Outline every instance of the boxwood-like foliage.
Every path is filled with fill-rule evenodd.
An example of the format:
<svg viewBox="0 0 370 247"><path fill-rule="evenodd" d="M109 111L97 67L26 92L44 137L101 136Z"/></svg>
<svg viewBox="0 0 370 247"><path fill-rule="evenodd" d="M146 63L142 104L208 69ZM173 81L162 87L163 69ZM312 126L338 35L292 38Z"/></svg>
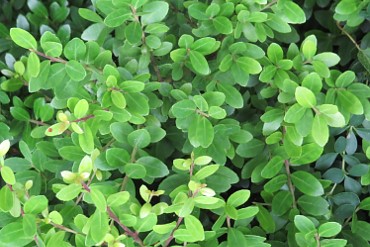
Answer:
<svg viewBox="0 0 370 247"><path fill-rule="evenodd" d="M0 247L41 246L151 246L226 247L247 246L356 247L369 246L370 174L370 89L368 85L370 68L369 0L302 0L112 0L76 1L4 0L0 12L0 172Z"/></svg>

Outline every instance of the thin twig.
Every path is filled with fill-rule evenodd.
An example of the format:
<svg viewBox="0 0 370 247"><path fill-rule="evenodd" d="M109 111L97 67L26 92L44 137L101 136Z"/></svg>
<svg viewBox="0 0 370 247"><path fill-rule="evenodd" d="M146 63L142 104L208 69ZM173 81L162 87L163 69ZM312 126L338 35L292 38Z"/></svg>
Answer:
<svg viewBox="0 0 370 247"><path fill-rule="evenodd" d="M362 49L360 47L351 35L341 26L339 22L336 22L337 27L341 30L341 32L347 36L359 51L360 50Z"/></svg>
<svg viewBox="0 0 370 247"><path fill-rule="evenodd" d="M297 207L296 202L295 193L294 195L294 190L295 190L293 185L291 179L290 164L288 160L285 160L284 162L287 175L288 184L289 190L291 194L293 202L293 208L296 208Z"/></svg>
<svg viewBox="0 0 370 247"><path fill-rule="evenodd" d="M78 234L85 235L82 233L80 233L74 230L69 228L62 225L60 225L52 222L50 224L52 225L56 228L63 230L63 231L71 233L76 235Z"/></svg>
<svg viewBox="0 0 370 247"><path fill-rule="evenodd" d="M163 246L164 247L168 247L172 240L173 240L174 236L174 232L177 230L181 223L183 219L183 217L179 217L176 224L175 228L172 230L170 235L166 241L165 242Z"/></svg>
<svg viewBox="0 0 370 247"><path fill-rule="evenodd" d="M27 120L31 123L33 123L39 125L45 126L49 126L49 124L44 123L44 122L32 119Z"/></svg>
<svg viewBox="0 0 370 247"><path fill-rule="evenodd" d="M277 3L277 0L274 0L272 1L261 9L260 11L263 11L270 8L275 4Z"/></svg>
<svg viewBox="0 0 370 247"><path fill-rule="evenodd" d="M88 115L84 117L71 121L73 122L77 122L75 123L79 122L82 122L87 121L87 120L95 117L95 115L91 114L92 115Z"/></svg>
<svg viewBox="0 0 370 247"><path fill-rule="evenodd" d="M133 238L135 242L139 244L141 246L145 246L142 241L138 235L138 233L132 231L119 220L119 219L113 212L110 208L111 207L107 207L107 211L110 218L115 222L123 229L126 234L127 235Z"/></svg>
<svg viewBox="0 0 370 247"><path fill-rule="evenodd" d="M28 49L32 52L36 53L36 54L49 60L52 62L57 62L65 64L67 63L67 61L63 59L59 58L52 57L47 55L43 53L33 49Z"/></svg>

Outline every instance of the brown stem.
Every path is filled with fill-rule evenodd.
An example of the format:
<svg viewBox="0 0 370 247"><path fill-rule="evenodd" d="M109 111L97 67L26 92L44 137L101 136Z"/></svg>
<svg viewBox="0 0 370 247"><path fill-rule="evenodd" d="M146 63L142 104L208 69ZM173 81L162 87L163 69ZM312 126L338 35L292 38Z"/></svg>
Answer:
<svg viewBox="0 0 370 247"><path fill-rule="evenodd" d="M320 237L318 233L315 234L315 238L317 246L317 247L321 247L320 241Z"/></svg>
<svg viewBox="0 0 370 247"><path fill-rule="evenodd" d="M115 222L124 230L125 234L133 238L135 242L139 244L141 246L145 246L142 241L138 235L138 233L132 231L122 223L119 219L113 212L110 208L111 207L107 207L107 211L110 218Z"/></svg>
<svg viewBox="0 0 370 247"><path fill-rule="evenodd" d="M77 122L75 123L80 122L87 121L87 120L95 117L95 115L91 114L92 115L88 115L84 117L71 121L73 122Z"/></svg>
<svg viewBox="0 0 370 247"><path fill-rule="evenodd" d="M52 57L45 54L36 50L32 49L30 49L30 51L36 53L36 54L49 60L52 62L57 62L65 64L67 63L67 61L63 59L59 58Z"/></svg>
<svg viewBox="0 0 370 247"><path fill-rule="evenodd" d="M206 113L205 113L202 111L198 109L197 108L196 113L197 113L202 116L207 117L207 118L211 116L210 115Z"/></svg>
<svg viewBox="0 0 370 247"><path fill-rule="evenodd" d="M82 185L84 189L85 190L90 193L91 191L91 190L88 185L84 182L81 182Z"/></svg>
<svg viewBox="0 0 370 247"><path fill-rule="evenodd" d="M80 234L85 235L83 234L78 232L73 230L74 229L71 229L62 225L56 224L51 222L50 224L54 226L56 228L63 230L63 231L71 233L76 235L78 234Z"/></svg>
<svg viewBox="0 0 370 247"><path fill-rule="evenodd" d="M120 191L124 191L126 188L127 183L129 179L130 178L126 175L123 179L123 180L120 187Z"/></svg>
<svg viewBox="0 0 370 247"><path fill-rule="evenodd" d="M183 219L183 217L179 217L176 224L175 228L172 230L170 235L166 241L165 242L163 246L164 247L168 247L172 240L173 240L174 236L174 232L177 230L181 223Z"/></svg>
<svg viewBox="0 0 370 247"><path fill-rule="evenodd" d="M162 82L163 80L162 75L161 77L160 71L156 63L155 57L151 54L151 63L155 72L157 77L157 81Z"/></svg>
<svg viewBox="0 0 370 247"><path fill-rule="evenodd" d="M227 227L230 228L231 228L231 221L229 216L227 216L226 219Z"/></svg>
<svg viewBox="0 0 370 247"><path fill-rule="evenodd" d="M96 176L97 170L95 170L93 174L89 179L86 185L89 189L89 187L90 185L95 176ZM79 205L78 204L82 199L84 194L82 193L81 192L75 203L75 205Z"/></svg>
<svg viewBox="0 0 370 247"><path fill-rule="evenodd" d="M297 206L294 192L295 188L294 190L294 185L292 183L291 179L290 164L288 160L285 160L284 162L287 175L288 183L289 190L292 196L293 202L293 208L296 208Z"/></svg>
<svg viewBox="0 0 370 247"><path fill-rule="evenodd" d="M29 122L32 123L39 125L45 126L49 126L49 124L44 123L44 122L32 119L29 119Z"/></svg>
<svg viewBox="0 0 370 247"><path fill-rule="evenodd" d="M359 51L360 50L362 49L360 47L351 35L341 26L339 22L336 22L337 27L340 29L342 33L346 35Z"/></svg>

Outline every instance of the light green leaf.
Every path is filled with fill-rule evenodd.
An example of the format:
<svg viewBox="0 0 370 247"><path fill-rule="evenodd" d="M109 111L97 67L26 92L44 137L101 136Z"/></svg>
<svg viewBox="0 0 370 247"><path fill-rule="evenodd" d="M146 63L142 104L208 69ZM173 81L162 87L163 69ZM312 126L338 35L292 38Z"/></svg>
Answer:
<svg viewBox="0 0 370 247"><path fill-rule="evenodd" d="M24 212L27 214L38 214L45 210L48 206L48 199L43 195L38 195L36 196L32 196L29 200L28 199L24 205Z"/></svg>
<svg viewBox="0 0 370 247"><path fill-rule="evenodd" d="M117 27L123 24L124 22L132 17L132 15L131 11L127 8L120 8L108 14L104 20L104 23L109 27Z"/></svg>
<svg viewBox="0 0 370 247"><path fill-rule="evenodd" d="M79 143L81 148L85 153L90 154L93 152L94 148L94 137L91 130L89 126L85 123L84 127L84 131L83 133L78 135Z"/></svg>
<svg viewBox="0 0 370 247"><path fill-rule="evenodd" d="M131 80L127 80L120 83L119 86L123 91L130 93L135 93L143 91L145 87L145 83L144 83L140 81Z"/></svg>
<svg viewBox="0 0 370 247"><path fill-rule="evenodd" d="M59 122L61 123L57 123L53 125L52 125L45 130L45 135L48 136L54 136L62 134L65 130L67 130L70 125L70 123L66 122Z"/></svg>
<svg viewBox="0 0 370 247"><path fill-rule="evenodd" d="M296 24L303 23L306 21L306 17L304 12L300 6L292 1L284 1L282 5L282 10L281 15L282 13L284 17L283 19L287 21L289 23Z"/></svg>
<svg viewBox="0 0 370 247"><path fill-rule="evenodd" d="M142 12L144 13L141 17L141 21L143 25L146 25L162 21L165 17L167 14L169 9L169 5L167 2L161 1L154 1L148 3L143 6Z"/></svg>
<svg viewBox="0 0 370 247"><path fill-rule="evenodd" d="M73 112L76 118L80 118L84 117L87 113L89 108L89 104L87 100L83 99L82 99L78 101L74 108L74 110Z"/></svg>
<svg viewBox="0 0 370 247"><path fill-rule="evenodd" d="M106 213L102 212L101 212L97 209L93 215L91 217L90 230L89 234L91 235L92 240L98 243L104 240L104 238L108 232L109 231L108 216Z"/></svg>
<svg viewBox="0 0 370 247"><path fill-rule="evenodd" d="M24 30L20 28L11 28L10 31L10 36L13 41L19 46L26 49L30 49L37 50L37 43L35 39L29 32Z"/></svg>
<svg viewBox="0 0 370 247"><path fill-rule="evenodd" d="M311 108L315 106L316 104L316 98L314 94L310 89L300 86L298 88L297 86L295 93L295 97L298 103L299 104L303 107L307 108Z"/></svg>
<svg viewBox="0 0 370 247"><path fill-rule="evenodd" d="M244 104L244 102L243 98L241 94L236 88L229 84L223 83L218 83L217 86L218 90L223 93L226 97L225 101L228 104L232 107L237 108L242 108Z"/></svg>
<svg viewBox="0 0 370 247"><path fill-rule="evenodd" d="M251 194L249 190L243 189L241 190L239 190L230 195L227 200L227 204L232 206L235 207L241 206L243 204L249 199L250 195Z"/></svg>
<svg viewBox="0 0 370 247"><path fill-rule="evenodd" d="M0 191L0 209L5 212L6 212L10 211L13 207L14 201L13 193L7 185L6 185L2 187Z"/></svg>
<svg viewBox="0 0 370 247"><path fill-rule="evenodd" d="M111 93L111 95L112 103L117 107L121 109L124 109L126 106L126 100L124 96L121 92L114 90Z"/></svg>
<svg viewBox="0 0 370 247"><path fill-rule="evenodd" d="M31 52L28 58L27 63L27 72L29 77L37 77L39 75L40 69L40 60L38 56L33 52Z"/></svg>
<svg viewBox="0 0 370 247"><path fill-rule="evenodd" d="M171 110L173 114L176 118L185 118L195 113L196 107L195 103L191 100L185 99L186 100L182 100L176 103L172 106Z"/></svg>
<svg viewBox="0 0 370 247"><path fill-rule="evenodd" d="M1 170L1 176L5 183L10 184L8 185L13 185L17 182L16 181L13 170L9 167L7 166L3 166L0 168Z"/></svg>
<svg viewBox="0 0 370 247"><path fill-rule="evenodd" d="M205 235L203 226L201 222L195 217L193 215L189 215L185 217L185 224L186 228L192 236L196 241L202 241L205 239Z"/></svg>
<svg viewBox="0 0 370 247"><path fill-rule="evenodd" d="M312 127L312 133L311 131L312 136L315 141L319 146L324 147L328 141L329 139L329 129L327 123L327 122L324 116L317 114L314 118L313 124Z"/></svg>
<svg viewBox="0 0 370 247"><path fill-rule="evenodd" d="M108 196L107 201L108 206L113 207L115 207L120 206L124 204L129 200L130 196L129 192L125 191L120 191L122 192L119 192L112 194Z"/></svg>
<svg viewBox="0 0 370 247"><path fill-rule="evenodd" d="M216 172L219 168L219 165L215 164L213 165L209 165L202 168L197 172L195 173L194 178L201 180L206 178L210 176Z"/></svg>
<svg viewBox="0 0 370 247"><path fill-rule="evenodd" d="M264 167L261 172L261 176L264 178L271 178L278 174L284 164L284 159L281 157L277 155L278 156L273 156L269 162Z"/></svg>
<svg viewBox="0 0 370 247"><path fill-rule="evenodd" d="M76 198L81 191L81 185L79 184L71 184L61 189L56 195L56 197L60 200L64 201L68 201L73 199Z"/></svg>
<svg viewBox="0 0 370 247"><path fill-rule="evenodd" d="M91 188L90 195L92 200L94 204L100 212L105 212L107 207L107 203L103 194L101 191L95 188Z"/></svg>
<svg viewBox="0 0 370 247"><path fill-rule="evenodd" d="M338 234L341 230L342 228L340 224L336 222L327 222L321 225L320 226L318 230L320 237L333 237Z"/></svg>

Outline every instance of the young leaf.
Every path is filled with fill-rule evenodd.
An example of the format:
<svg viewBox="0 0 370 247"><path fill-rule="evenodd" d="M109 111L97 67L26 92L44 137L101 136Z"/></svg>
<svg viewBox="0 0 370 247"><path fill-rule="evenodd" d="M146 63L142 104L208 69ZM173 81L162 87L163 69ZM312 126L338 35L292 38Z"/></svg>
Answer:
<svg viewBox="0 0 370 247"><path fill-rule="evenodd" d="M327 122L324 116L317 114L314 119L312 127L312 136L317 144L322 147L324 147L328 141L329 137L329 129L327 123Z"/></svg>
<svg viewBox="0 0 370 247"><path fill-rule="evenodd" d="M185 224L186 228L192 236L196 241L202 241L205 239L205 235L203 226L201 222L195 217L193 215L189 215L185 217Z"/></svg>
<svg viewBox="0 0 370 247"><path fill-rule="evenodd" d="M295 93L295 97L299 105L306 108L312 108L312 107L316 106L316 98L312 91L310 89L303 87L299 86L298 88L297 86Z"/></svg>

